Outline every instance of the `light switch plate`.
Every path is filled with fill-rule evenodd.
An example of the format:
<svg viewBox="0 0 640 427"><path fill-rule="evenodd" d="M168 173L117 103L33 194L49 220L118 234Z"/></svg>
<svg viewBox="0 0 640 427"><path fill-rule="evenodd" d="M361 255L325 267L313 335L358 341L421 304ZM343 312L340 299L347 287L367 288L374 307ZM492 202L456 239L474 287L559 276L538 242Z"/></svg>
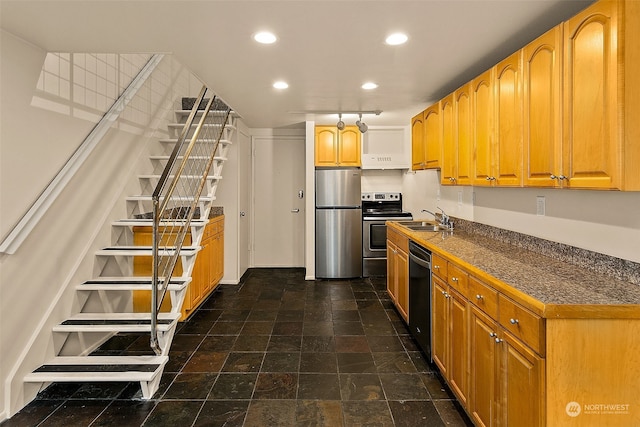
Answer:
<svg viewBox="0 0 640 427"><path fill-rule="evenodd" d="M545 216L546 206L545 197L543 196L537 196L536 201L536 215L539 216Z"/></svg>

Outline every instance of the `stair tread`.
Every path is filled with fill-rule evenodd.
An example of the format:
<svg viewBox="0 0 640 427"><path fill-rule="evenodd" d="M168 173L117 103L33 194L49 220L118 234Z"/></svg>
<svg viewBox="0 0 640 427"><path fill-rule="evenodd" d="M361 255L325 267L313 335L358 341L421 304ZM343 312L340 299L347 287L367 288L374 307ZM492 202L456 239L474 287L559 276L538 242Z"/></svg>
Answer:
<svg viewBox="0 0 640 427"><path fill-rule="evenodd" d="M121 227L126 226L153 226L153 219L149 218L141 218L139 219L131 219L119 220L112 222L112 225ZM169 227L174 226L180 226L184 225L185 221L175 220L176 219L169 221L161 221L161 226ZM199 219L192 219L190 223L190 227L203 227L207 225L207 220Z"/></svg>
<svg viewBox="0 0 640 427"><path fill-rule="evenodd" d="M159 139L159 142L164 143L173 143L173 144L177 143L178 139L179 138L162 138L164 139ZM202 139L198 139L197 142L215 143L218 140L216 140L204 138ZM224 145L230 145L233 143L229 140L225 139L220 139L220 143Z"/></svg>
<svg viewBox="0 0 640 427"><path fill-rule="evenodd" d="M133 256L151 256L153 249L151 246L112 246L110 247L106 247L96 252L97 255L103 255L112 256L116 255ZM181 255L195 255L201 248L198 246L183 246L181 250ZM162 251L164 255L172 255L175 251L175 247L169 247Z"/></svg>
<svg viewBox="0 0 640 427"><path fill-rule="evenodd" d="M53 327L53 331L62 332L134 332L149 332L151 325L151 313L78 313ZM159 313L157 323L158 330L162 332L169 331L177 322L181 313Z"/></svg>
<svg viewBox="0 0 640 427"><path fill-rule="evenodd" d="M158 179L162 176L161 175L151 174L145 174L141 175L138 175L139 178L148 179ZM181 178L190 179L201 179L201 176L195 175L182 175ZM222 175L207 175L207 179L215 179L219 180L222 179ZM175 176L170 174L168 178L172 179Z"/></svg>
<svg viewBox="0 0 640 427"><path fill-rule="evenodd" d="M220 128L224 126L226 128L235 130L236 129L234 125L227 124L225 125L222 123L204 123L203 126L206 127L211 127L209 128L215 127ZM185 127L185 123L169 123L167 126L171 128L177 128L181 129ZM192 127L197 127L198 123L194 122L191 126Z"/></svg>
<svg viewBox="0 0 640 427"><path fill-rule="evenodd" d="M167 160L171 159L169 155L153 155L148 157L152 160ZM189 159L192 160L199 160L204 161L209 160L210 156L190 156ZM214 160L223 161L229 160L225 157L219 156L214 156ZM181 159L184 157L182 156L177 156L177 159Z"/></svg>
<svg viewBox="0 0 640 427"><path fill-rule="evenodd" d="M150 381L160 373L168 360L168 356L58 356L46 362L23 379L28 382L54 382L58 381L65 382L88 381Z"/></svg>
<svg viewBox="0 0 640 427"><path fill-rule="evenodd" d="M126 199L130 201L152 201L152 195L135 195L131 196L128 196ZM195 197L193 196L171 196L170 200L193 201ZM200 196L198 201L206 202L215 200L215 197L211 196Z"/></svg>

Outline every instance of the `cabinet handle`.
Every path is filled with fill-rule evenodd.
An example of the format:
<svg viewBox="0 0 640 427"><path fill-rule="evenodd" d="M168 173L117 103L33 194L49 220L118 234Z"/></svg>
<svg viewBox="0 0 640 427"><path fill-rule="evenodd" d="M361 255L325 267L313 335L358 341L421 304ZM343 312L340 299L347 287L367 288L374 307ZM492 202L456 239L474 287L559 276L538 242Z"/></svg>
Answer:
<svg viewBox="0 0 640 427"><path fill-rule="evenodd" d="M441 294L445 296L446 296L447 293L445 291L441 291Z"/></svg>
<svg viewBox="0 0 640 427"><path fill-rule="evenodd" d="M499 343L503 342L503 339L497 338L495 338L495 342L499 344Z"/></svg>
<svg viewBox="0 0 640 427"><path fill-rule="evenodd" d="M477 300L479 300L483 299L483 296L479 294L477 294L476 297Z"/></svg>
<svg viewBox="0 0 640 427"><path fill-rule="evenodd" d="M452 281L454 282L458 282L460 280L456 277L452 277Z"/></svg>
<svg viewBox="0 0 640 427"><path fill-rule="evenodd" d="M434 270L439 270L440 268L440 266L439 265L435 265L433 266Z"/></svg>
<svg viewBox="0 0 640 427"><path fill-rule="evenodd" d="M563 175L561 175L557 177L559 178L557 179L562 180L569 180L569 178Z"/></svg>
<svg viewBox="0 0 640 427"><path fill-rule="evenodd" d="M492 338L493 338L497 336L498 335L494 332L492 332L488 335Z"/></svg>
<svg viewBox="0 0 640 427"><path fill-rule="evenodd" d="M512 318L509 320L511 324L515 324L514 325L519 323L519 320L517 319Z"/></svg>
<svg viewBox="0 0 640 427"><path fill-rule="evenodd" d="M552 174L550 175L550 179L551 179L553 180L558 178L556 175Z"/></svg>

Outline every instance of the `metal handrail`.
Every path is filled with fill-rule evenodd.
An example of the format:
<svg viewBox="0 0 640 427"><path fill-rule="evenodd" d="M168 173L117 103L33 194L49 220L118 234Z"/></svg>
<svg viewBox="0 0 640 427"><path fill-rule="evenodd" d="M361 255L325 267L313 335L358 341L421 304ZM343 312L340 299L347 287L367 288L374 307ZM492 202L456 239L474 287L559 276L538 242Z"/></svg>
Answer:
<svg viewBox="0 0 640 427"><path fill-rule="evenodd" d="M219 126L219 132L214 136L212 149L206 153L208 159L204 167L185 174L185 170L189 167L191 154L200 141L206 147L207 138L199 139L206 126L210 111L217 96L211 96L204 109L196 128L190 137L188 135L193 126L196 116L208 90L204 85L188 117L152 196L153 210L153 231L152 244L153 250L152 273L151 330L150 345L156 354L161 354L158 338L157 325L158 313L173 274L203 190L230 115L230 109L223 110L220 123L208 123L214 126L213 131ZM176 208L181 220L180 225L162 226L168 212L175 215L169 207L176 192L179 200L191 199L189 207L181 206ZM200 176L197 185L188 186L181 183L181 179L195 176ZM180 152L182 160L178 162ZM205 214L201 210L200 215Z"/></svg>

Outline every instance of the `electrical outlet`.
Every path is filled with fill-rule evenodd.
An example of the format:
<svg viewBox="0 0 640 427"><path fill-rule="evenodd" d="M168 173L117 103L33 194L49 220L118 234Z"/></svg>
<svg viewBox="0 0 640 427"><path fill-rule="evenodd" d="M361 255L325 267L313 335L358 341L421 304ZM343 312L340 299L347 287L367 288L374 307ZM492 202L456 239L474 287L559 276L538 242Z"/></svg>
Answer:
<svg viewBox="0 0 640 427"><path fill-rule="evenodd" d="M544 196L537 196L536 201L536 215L539 216L545 216L546 205Z"/></svg>

